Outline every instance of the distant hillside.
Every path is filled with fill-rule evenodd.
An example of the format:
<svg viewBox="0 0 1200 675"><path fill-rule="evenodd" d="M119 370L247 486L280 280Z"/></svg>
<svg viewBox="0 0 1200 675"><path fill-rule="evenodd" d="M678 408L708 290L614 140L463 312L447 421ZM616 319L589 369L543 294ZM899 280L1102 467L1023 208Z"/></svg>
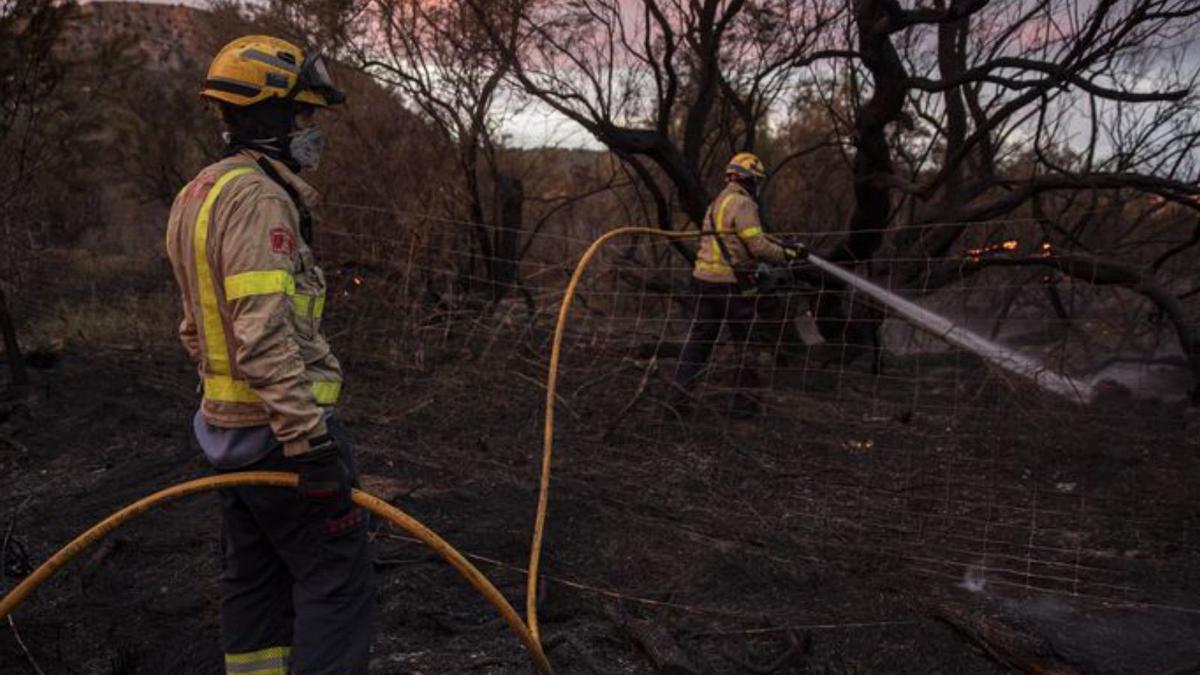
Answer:
<svg viewBox="0 0 1200 675"><path fill-rule="evenodd" d="M135 48L145 59L145 67L167 71L188 70L207 62L208 41L204 37L206 10L180 5L165 5L136 2L93 2L81 6L77 29L82 34L84 46L94 49L123 36L136 38Z"/></svg>
<svg viewBox="0 0 1200 675"><path fill-rule="evenodd" d="M95 247L124 250L149 247L156 251L169 205L179 188L205 164L217 158L221 148L219 125L198 93L212 54L234 36L271 31L228 9L217 13L194 7L133 2L104 2L81 5L62 47L91 55L94 63L103 54L114 64L103 75L102 94L92 99L105 110L102 127L94 136L93 158L80 167L82 186L97 193L94 224L86 229L82 243ZM370 137L395 135L397 124L418 136L425 126L373 80L342 70L335 75L352 96L348 111L329 120L331 137L336 137L327 165L332 169L338 165L338 149L362 154L345 135L358 132ZM312 177L320 186L331 171L325 170Z"/></svg>
<svg viewBox="0 0 1200 675"><path fill-rule="evenodd" d="M106 250L158 250L168 207L179 188L220 151L219 126L197 94L210 58L220 46L237 35L272 31L231 10L215 12L195 7L137 2L95 2L81 5L61 48L96 62L95 55L105 54L115 65L95 79L81 82L83 88L96 88L88 104L105 110L100 128L92 134L90 156L81 160L76 182L93 203L80 244ZM437 198L438 206L459 217L456 181L462 177L445 159L454 155L445 138L405 105L400 97L370 78L347 68L335 68L335 76L350 95L346 110L328 119L329 154L320 171L310 178L332 200L378 206L390 204L397 194L427 194L421 204ZM505 164L526 178L525 193L531 202L550 203L610 179L614 170L609 153L586 149L508 149Z"/></svg>
<svg viewBox="0 0 1200 675"><path fill-rule="evenodd" d="M195 98L196 83L202 76L213 40L209 11L191 7L127 2L83 3L59 41L64 60L86 64L79 72L81 97L91 115L100 115L89 138L89 149L80 159L73 181L90 196L94 211L79 243L95 249L125 250L157 246L170 195L178 189L179 175L205 158L194 143L179 143L180 139L197 131L213 135L203 104Z"/></svg>

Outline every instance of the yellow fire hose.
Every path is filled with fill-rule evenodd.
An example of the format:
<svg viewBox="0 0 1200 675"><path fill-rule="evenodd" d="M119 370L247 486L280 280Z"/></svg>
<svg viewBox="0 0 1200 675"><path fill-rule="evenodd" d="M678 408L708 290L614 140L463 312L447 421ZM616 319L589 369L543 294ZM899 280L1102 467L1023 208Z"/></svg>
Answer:
<svg viewBox="0 0 1200 675"><path fill-rule="evenodd" d="M296 474L277 472L239 472L197 479L173 486L150 495L112 514L76 538L52 556L0 601L0 618L6 617L34 590L74 557L104 536L129 520L167 501L220 488L254 485L294 488L299 480ZM481 572L441 537L410 516L385 501L356 489L353 493L353 502L401 528L426 544L461 574L498 612L524 645L538 672L544 674L551 674L551 668L539 642L534 638L512 606Z"/></svg>
<svg viewBox="0 0 1200 675"><path fill-rule="evenodd" d="M554 437L554 416L559 365L561 357L561 346L566 322L577 287L587 266L605 243L619 236L630 234L643 234L671 239L694 238L701 236L702 232L671 232L653 228L639 227L617 228L605 234L591 244L578 263L567 286L559 311L551 349L545 408L543 455L538 503L530 555L526 602L527 625L535 640L540 640L537 616L537 586L543 536L548 503L549 486Z"/></svg>
<svg viewBox="0 0 1200 675"><path fill-rule="evenodd" d="M540 644L536 605L538 572L547 510L550 474L554 437L554 413L562 340L567 318L577 287L588 264L607 242L621 235L642 234L666 238L693 238L701 236L700 232L669 232L653 228L627 227L606 233L591 244L574 270L560 307L553 340L547 386L543 457L538 503L530 559L526 602L528 625L524 622L505 598L477 568L441 537L407 514L377 497L358 490L353 491L353 502L401 528L426 544L447 562L493 606L521 641L539 673L550 674L551 668ZM253 485L294 488L299 480L295 474L280 472L238 472L188 481L154 493L112 514L73 540L52 556L0 601L0 619L7 617L34 590L81 552L124 523L167 501L222 488Z"/></svg>

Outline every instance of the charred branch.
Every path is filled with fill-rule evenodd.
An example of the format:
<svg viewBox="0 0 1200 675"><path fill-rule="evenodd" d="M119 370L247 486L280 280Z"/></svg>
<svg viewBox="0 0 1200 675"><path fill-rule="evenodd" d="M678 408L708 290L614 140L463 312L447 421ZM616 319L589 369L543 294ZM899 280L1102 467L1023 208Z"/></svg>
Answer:
<svg viewBox="0 0 1200 675"><path fill-rule="evenodd" d="M1125 288L1146 298L1171 321L1182 351L1189 364L1195 386L1192 395L1193 403L1200 404L1200 334L1192 323L1179 297L1170 292L1153 275L1135 266L1091 256L1077 255L1046 255L1021 257L991 256L975 260L969 259L943 265L930 271L925 280L923 288L941 288L955 280L990 267L1040 267L1052 269L1072 278L1097 286L1115 286Z"/></svg>
<svg viewBox="0 0 1200 675"><path fill-rule="evenodd" d="M1010 90L1021 90L1033 88L1043 89L1067 85L1076 87L1088 93L1108 100L1138 103L1183 100L1190 94L1189 89L1143 92L1127 91L1101 86L1088 77L1059 63L1052 63L1017 57L1004 57L951 76L936 80L925 78L908 78L908 86L930 92L943 92L970 84L987 83L1000 86ZM1044 78L1030 79L997 75L998 70L1030 71L1043 74Z"/></svg>

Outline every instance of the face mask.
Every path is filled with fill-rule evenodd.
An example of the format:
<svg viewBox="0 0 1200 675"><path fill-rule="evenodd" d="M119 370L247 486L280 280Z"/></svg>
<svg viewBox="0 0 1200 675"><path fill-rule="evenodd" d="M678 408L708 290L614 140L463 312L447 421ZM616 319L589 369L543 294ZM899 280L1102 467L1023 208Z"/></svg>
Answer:
<svg viewBox="0 0 1200 675"><path fill-rule="evenodd" d="M324 140L319 127L313 126L293 132L289 137L289 154L299 166L306 169L315 170L319 164L324 144Z"/></svg>

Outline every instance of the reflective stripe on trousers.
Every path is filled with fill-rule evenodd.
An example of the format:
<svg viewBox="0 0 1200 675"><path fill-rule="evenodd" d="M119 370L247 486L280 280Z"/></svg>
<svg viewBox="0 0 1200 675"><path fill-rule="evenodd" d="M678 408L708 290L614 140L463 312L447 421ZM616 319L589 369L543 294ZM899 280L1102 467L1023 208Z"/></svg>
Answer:
<svg viewBox="0 0 1200 675"><path fill-rule="evenodd" d="M228 675L288 675L291 650L290 646L278 646L251 652L225 655L225 670Z"/></svg>

